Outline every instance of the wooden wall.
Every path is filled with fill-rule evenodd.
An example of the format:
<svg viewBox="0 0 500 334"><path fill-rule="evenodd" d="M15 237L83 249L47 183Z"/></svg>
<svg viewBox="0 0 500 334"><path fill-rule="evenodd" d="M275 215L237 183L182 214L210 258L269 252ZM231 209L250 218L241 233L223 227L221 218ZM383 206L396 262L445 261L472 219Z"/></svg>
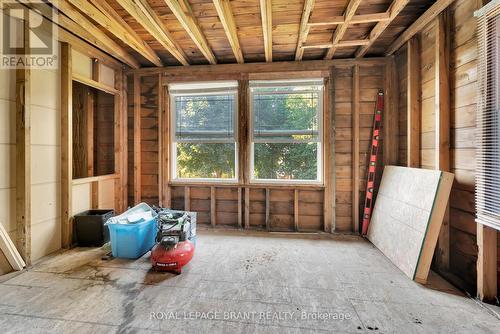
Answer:
<svg viewBox="0 0 500 334"><path fill-rule="evenodd" d="M398 153L398 165L403 166L407 166L407 139L408 141L407 132L407 90L408 80L407 70L408 72L407 63L407 47L405 45L395 53L396 70L399 88L399 92L397 100L398 102L399 128L399 144L400 142Z"/></svg>
<svg viewBox="0 0 500 334"><path fill-rule="evenodd" d="M160 118L168 116L169 108L166 88L158 97L159 76L155 73L137 73L129 75L129 100L140 101L140 117L139 125L136 118L138 105L129 103L129 134L134 134L134 138L129 139L129 171L136 173L135 177L129 172L129 205L142 201L157 205L161 203L167 207L198 211L198 221L203 224L224 225L257 228L279 231L330 231L325 221L325 187L314 185L295 185L250 184L243 175L237 184L182 183L169 180L168 153L163 150L169 146L167 124ZM391 59L368 62L354 62L337 66L323 66L324 70L316 73L327 78L326 91L333 84L333 96L328 95L325 99L325 118L335 118L335 128L329 128L335 136L334 148L329 148L335 153L334 160L329 162L335 167L335 230L341 232L357 231L359 218L364 199L368 158L377 91L386 89L386 67ZM249 74L232 70L224 71L224 65L218 65L203 71L199 65L188 74L189 69L176 68L165 73L162 82L182 80L186 81L239 79L240 83L252 78L286 78L306 75L284 69L271 75ZM130 149L136 139L140 141L140 157ZM240 117L246 113L246 99L240 105ZM302 71L313 70L305 65L300 64ZM240 88L240 99L246 94ZM358 173L352 173L355 164ZM359 196L352 195L355 188ZM355 123L358 131L352 131ZM139 96L131 92L140 92ZM254 71L261 67L256 65ZM142 131L137 132L138 125ZM252 69L244 65L248 71Z"/></svg>
<svg viewBox="0 0 500 334"><path fill-rule="evenodd" d="M457 284L476 294L478 248L476 239L475 206L475 144L476 116L477 48L476 21L472 13L483 5L481 0L457 0L449 7L444 15L449 15L450 60L449 65L450 87L450 169L455 175L455 180L450 197L449 219L450 223L449 242L450 246L449 271L455 276L451 278ZM435 91L435 36L437 18L415 36L419 43L420 78L419 91L419 105L421 118L420 131L420 168L435 168ZM401 85L405 92L400 91L399 107L401 143L405 147L400 150L399 164L406 165L406 136L403 141L403 132L406 128L407 109L406 92L408 85L402 78L407 79L407 44L396 53L396 62ZM498 254L500 254L500 238L498 238ZM500 282L500 262L498 268Z"/></svg>

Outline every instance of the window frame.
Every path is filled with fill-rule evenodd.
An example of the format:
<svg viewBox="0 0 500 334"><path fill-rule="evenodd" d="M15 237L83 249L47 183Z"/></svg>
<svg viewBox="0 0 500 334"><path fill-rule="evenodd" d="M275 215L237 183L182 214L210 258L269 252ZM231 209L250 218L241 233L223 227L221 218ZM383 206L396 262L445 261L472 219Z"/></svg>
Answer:
<svg viewBox="0 0 500 334"><path fill-rule="evenodd" d="M252 88L252 80L249 81L248 94L248 145L247 149L249 153L248 164L249 175L248 182L253 185L259 184L282 185L311 185L320 186L324 185L324 127L324 97L325 91L324 78L311 78L309 79L270 80L255 80ZM254 123L254 113L253 106L254 96L257 95L253 90L254 87L267 87L271 88L290 87L295 83L299 86L306 86L306 82L321 82L321 89L318 91L305 90L300 92L310 93L311 92L318 93L318 106L317 110L318 122L318 128L317 141L291 140L287 141L281 140L257 141L257 143L305 143L316 142L317 146L317 177L315 180L295 179L263 179L255 177L255 154ZM290 91L267 92L264 94L277 94L290 93Z"/></svg>
<svg viewBox="0 0 500 334"><path fill-rule="evenodd" d="M170 137L169 135L170 145L170 152L169 156L170 160L169 166L170 170L170 181L180 183L206 183L229 184L235 184L239 182L239 152L238 129L239 103L238 84L234 87L203 87L196 89L186 89L181 92L172 92L168 88L169 102L169 117ZM199 140L188 140L178 141L176 138L176 118L175 97L182 96L209 96L212 95L233 95L234 99L233 114L233 124L235 159L234 178L184 178L178 177L177 162L177 143L187 143L224 144L233 143L233 140L224 141L215 139L203 141ZM213 84L213 86L220 85L228 81L220 81L216 82L208 82L198 83L202 86ZM190 82L185 85L196 85L196 83Z"/></svg>

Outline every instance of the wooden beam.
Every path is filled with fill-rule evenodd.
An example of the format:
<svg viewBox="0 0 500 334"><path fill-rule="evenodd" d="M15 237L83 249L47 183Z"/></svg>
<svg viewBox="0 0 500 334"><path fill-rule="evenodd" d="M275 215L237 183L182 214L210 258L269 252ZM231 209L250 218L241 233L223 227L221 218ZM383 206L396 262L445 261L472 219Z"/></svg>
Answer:
<svg viewBox="0 0 500 334"><path fill-rule="evenodd" d="M121 179L122 212L126 210L128 206L128 139L128 123L127 82L127 78L125 74L124 76L123 70L119 72L119 77L120 83L118 87L121 92L121 111L122 121L121 142L122 150L121 163L122 167L120 175Z"/></svg>
<svg viewBox="0 0 500 334"><path fill-rule="evenodd" d="M163 86L163 76L159 75L161 79L159 89L162 93L161 106L161 120L160 127L161 137L160 148L162 153L162 157L160 167L163 171L161 180L160 181L162 188L162 207L171 208L171 190L169 184L171 179L170 174L170 168L169 164L170 160L170 111L170 97L168 93L168 86Z"/></svg>
<svg viewBox="0 0 500 334"><path fill-rule="evenodd" d="M120 14L118 14L108 2L99 0L86 0L89 1L98 9L108 17L115 20L126 32L141 44L143 45L144 51L150 58L145 57L154 64L158 66L164 66L162 65L157 65L157 63L162 64L162 63L155 51L144 41L128 23L124 19Z"/></svg>
<svg viewBox="0 0 500 334"><path fill-rule="evenodd" d="M116 0L119 5L126 11L150 34L170 53L183 65L190 65L184 52L178 44L173 38L170 32L166 29L164 24L147 2L146 0Z"/></svg>
<svg viewBox="0 0 500 334"><path fill-rule="evenodd" d="M61 239L63 248L67 248L71 246L72 240L72 224L71 222L72 216L72 133L72 58L71 45L67 43L62 43L61 46L61 133L61 222Z"/></svg>
<svg viewBox="0 0 500 334"><path fill-rule="evenodd" d="M116 89L116 88L95 80L91 79L87 77L77 73L73 73L72 78L72 80L82 83L86 85L108 93L113 95L117 95L121 93Z"/></svg>
<svg viewBox="0 0 500 334"><path fill-rule="evenodd" d="M31 265L31 123L31 69L29 67L16 69L16 112L15 116L16 122L16 127L15 131L16 137L16 225L16 246L19 253L27 265ZM29 56L30 52L30 35L29 22L25 20L21 22L23 28L19 37L23 37L23 46L19 53L22 58L25 55Z"/></svg>
<svg viewBox="0 0 500 334"><path fill-rule="evenodd" d="M299 231L299 191L300 190L296 189L294 191L294 229L295 231Z"/></svg>
<svg viewBox="0 0 500 334"><path fill-rule="evenodd" d="M492 228L477 222L477 242L478 248L477 271L477 295L481 300L486 301L494 302L497 296L497 237L498 231Z"/></svg>
<svg viewBox="0 0 500 334"><path fill-rule="evenodd" d="M436 169L444 171L450 171L450 94L449 71L450 44L449 19L448 11L444 11L436 18L435 31L435 64L434 68L435 72L435 135L435 159ZM439 269L444 270L449 270L450 252L450 236L449 213L449 205L448 205L441 228L438 240L436 255L436 263Z"/></svg>
<svg viewBox="0 0 500 334"><path fill-rule="evenodd" d="M83 15L72 7L69 3L62 1L49 0L50 3L64 13L66 16L57 14L59 23L66 27L68 27L71 32L76 34L80 37L85 39L92 43L99 42L98 47L100 46L106 51L114 55L119 59L128 65L134 68L139 68L140 66L136 59L131 56L128 52L103 32ZM75 24L80 27L75 32Z"/></svg>
<svg viewBox="0 0 500 334"><path fill-rule="evenodd" d="M137 34L114 10L108 3L96 1L91 2L88 0L61 0L57 1L49 0L52 2L63 12L70 17L79 17L79 10L96 22L110 33L136 51L146 59L157 66L163 66L158 56Z"/></svg>
<svg viewBox="0 0 500 334"><path fill-rule="evenodd" d="M387 21L390 20L390 12L384 12L382 13L378 13L355 15L353 16L349 24L356 24ZM326 26L339 25L345 23L344 16L337 16L331 18L326 21L311 18L311 19L307 24L310 26L315 26L319 27L322 26Z"/></svg>
<svg viewBox="0 0 500 334"><path fill-rule="evenodd" d="M167 5L186 31L198 48L209 62L211 64L216 64L217 62L216 58L211 49L206 38L198 24L196 17L193 12L191 6L187 0L164 0Z"/></svg>
<svg viewBox="0 0 500 334"><path fill-rule="evenodd" d="M340 41L336 46L337 48L342 47L349 47L366 45L370 43L371 42L367 39L362 39L358 40L348 40ZM306 44L301 47L305 49L312 48L324 48L322 49L330 48L334 46L332 43L328 43L324 44Z"/></svg>
<svg viewBox="0 0 500 334"><path fill-rule="evenodd" d="M126 51L81 14L75 15L74 20L61 14L53 14L53 10L48 4L36 3L32 3L28 0L19 0L19 2L23 4L28 8L33 9L33 14L38 15L40 14L49 20L67 30L59 30L59 37L66 41L66 36L68 35L68 31L91 44L116 58L122 62L136 69L140 67L138 62Z"/></svg>
<svg viewBox="0 0 500 334"><path fill-rule="evenodd" d="M299 32L298 39L295 56L295 60L298 61L302 60L304 50L302 47L306 41L309 30L309 26L308 24L311 14L313 8L316 0L304 0L304 6L302 11L301 22L299 28Z"/></svg>
<svg viewBox="0 0 500 334"><path fill-rule="evenodd" d="M359 198L360 158L359 160L360 150L359 142L360 138L360 130L359 126L360 120L360 89L359 66L355 65L353 69L352 104L353 115L352 122L353 135L352 136L352 178L353 188L352 207L353 227L353 231L358 234L359 231Z"/></svg>
<svg viewBox="0 0 500 334"><path fill-rule="evenodd" d="M270 190L271 189L267 188L265 190L265 222L266 228L269 232L271 230L270 211Z"/></svg>
<svg viewBox="0 0 500 334"><path fill-rule="evenodd" d="M161 73L165 76L166 84L175 77L175 81L192 81L195 77L199 82L201 78L207 78L211 77L211 81L218 75L222 76L231 80L246 80L251 75L255 76L259 74L270 74L279 75L279 72L298 73L314 72L321 77L327 77L331 67L351 67L355 64L362 66L383 66L387 61L385 57L371 57L367 58L358 58L323 60L284 61L276 62L264 62L237 64L197 65L188 67L184 66L169 66L161 68L152 67L148 68L134 69L127 70L127 74L134 74L149 75Z"/></svg>
<svg viewBox="0 0 500 334"><path fill-rule="evenodd" d="M220 20L230 44L236 60L239 63L244 63L244 59L239 40L237 32L237 28L235 22L230 2L229 0L213 0L216 9Z"/></svg>
<svg viewBox="0 0 500 334"><path fill-rule="evenodd" d="M212 186L210 189L210 220L212 227L215 227L216 225L216 188Z"/></svg>
<svg viewBox="0 0 500 334"><path fill-rule="evenodd" d="M336 215L335 211L336 201L336 178L335 155L335 116L334 83L335 73L333 67L329 73L329 77L324 79L324 96L323 117L325 126L324 127L324 151L323 155L324 159L324 198L323 202L324 220L324 232L331 233L335 231L335 221Z"/></svg>
<svg viewBox="0 0 500 334"><path fill-rule="evenodd" d="M164 147L165 143L168 147L168 142L166 142L164 125L163 125L165 116L164 111L164 93L163 78L161 75L157 75L158 81L157 85L158 99L157 111L158 113L158 190L159 206L162 207L164 198L164 188L168 187L168 183L164 182L166 176L165 173L165 152Z"/></svg>
<svg viewBox="0 0 500 334"><path fill-rule="evenodd" d="M272 57L273 59L272 52L272 0L260 0L260 5L262 26L264 43L265 55L266 62L272 62Z"/></svg>
<svg viewBox="0 0 500 334"><path fill-rule="evenodd" d="M124 199L122 195L123 171L127 166L122 165L123 161L122 156L129 153L124 150L124 146L122 141L124 137L122 132L128 130L123 128L123 113L126 113L126 109L122 104L123 101L122 96L122 81L121 79L122 71L114 71L114 87L119 93L114 95L114 144L113 142L114 150L114 172L119 176L114 182L114 195L115 203L114 208L117 214L125 210L124 203Z"/></svg>
<svg viewBox="0 0 500 334"><path fill-rule="evenodd" d="M133 163L134 167L134 204L140 203L142 199L141 190L141 178L142 174L141 161L141 90L140 75L134 75L133 82L134 110L134 137L133 141L134 147L134 159Z"/></svg>
<svg viewBox="0 0 500 334"><path fill-rule="evenodd" d="M419 41L417 37L414 37L407 42L407 166L416 168L420 167L420 86L421 88L420 81Z"/></svg>
<svg viewBox="0 0 500 334"><path fill-rule="evenodd" d="M333 46L329 49L324 59L332 59L337 47L336 45L340 42L344 35L349 25L351 20L362 1L360 0L350 0L350 1L344 13L344 23L338 26L335 31L332 38L332 42Z"/></svg>
<svg viewBox="0 0 500 334"><path fill-rule="evenodd" d="M399 94L398 91L396 66L394 57L388 57L385 68L384 83L385 88L384 89L385 93L384 98L384 109L385 117L383 117L383 165L395 165L398 163L399 143L399 115L398 111L397 98Z"/></svg>
<svg viewBox="0 0 500 334"><path fill-rule="evenodd" d="M248 135L247 129L248 123L248 86L249 82L247 78L238 81L238 162L238 179L240 183L244 184L248 184L249 164L248 154L249 150Z"/></svg>
<svg viewBox="0 0 500 334"><path fill-rule="evenodd" d="M409 2L409 0L394 0L390 6L388 10L390 16L389 20L379 21L371 31L369 35L369 43L359 48L356 52L355 56L360 57L364 56L368 50L379 37L404 8Z"/></svg>
<svg viewBox="0 0 500 334"><path fill-rule="evenodd" d="M456 0L438 0L423 14L411 25L391 44L385 54L386 56L391 55L399 49L402 45L419 32L428 24L440 13Z"/></svg>

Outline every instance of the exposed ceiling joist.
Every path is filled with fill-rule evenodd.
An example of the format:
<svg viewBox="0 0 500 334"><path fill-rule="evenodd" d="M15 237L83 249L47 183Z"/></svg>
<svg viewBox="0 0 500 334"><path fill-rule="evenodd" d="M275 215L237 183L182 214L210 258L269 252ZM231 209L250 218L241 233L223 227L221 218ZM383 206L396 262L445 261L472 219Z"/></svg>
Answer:
<svg viewBox="0 0 500 334"><path fill-rule="evenodd" d="M272 0L260 0L260 6L262 25L263 34L264 40L265 56L266 62L272 62Z"/></svg>
<svg viewBox="0 0 500 334"><path fill-rule="evenodd" d="M354 15L350 21L350 24L356 24L376 22L386 21L390 20L390 16L389 12L385 12L381 13L366 14L358 15ZM311 26L318 26L316 27L326 26L337 25L345 23L344 16L336 16L338 17L333 17L326 21L317 19L311 19L308 25Z"/></svg>
<svg viewBox="0 0 500 334"><path fill-rule="evenodd" d="M390 19L385 21L378 22L375 26L371 31L369 35L369 43L359 48L356 52L355 57L361 57L365 55L367 51L390 24L409 2L409 0L394 0L390 6L388 10L389 16L390 14Z"/></svg>
<svg viewBox="0 0 500 334"><path fill-rule="evenodd" d="M385 55L387 56L391 55L418 32L421 30L446 8L456 0L438 0L423 14L409 27L389 46L388 50Z"/></svg>
<svg viewBox="0 0 500 334"><path fill-rule="evenodd" d="M72 33L85 40L89 43L106 52L133 68L139 68L140 66L136 59L131 56L127 51L115 42L85 17L77 11L65 14L56 14L57 22L58 24ZM36 10L51 11L53 10L49 7L40 7L41 3L37 3ZM30 1L24 0L19 1L32 9ZM47 12L42 12L47 18ZM49 1L54 5L54 0Z"/></svg>
<svg viewBox="0 0 500 334"><path fill-rule="evenodd" d="M186 0L164 0L165 2L194 42L210 64L216 64L217 62L216 58L211 49L206 38L198 24L195 16L188 1Z"/></svg>
<svg viewBox="0 0 500 334"><path fill-rule="evenodd" d="M126 29L130 27L123 21L118 21L112 16L113 14L102 11L87 0L60 0L54 2L55 6L56 6L69 17L79 14L78 10L82 12L95 21L108 31L140 54L156 66L163 66L159 58L138 36L132 29Z"/></svg>
<svg viewBox="0 0 500 334"><path fill-rule="evenodd" d="M332 59L337 47L337 45L343 37L350 23L350 22L362 0L350 0L350 1L344 13L344 23L337 27L333 35L332 42L332 47L328 51L324 59Z"/></svg>
<svg viewBox="0 0 500 334"><path fill-rule="evenodd" d="M220 20L222 24L236 59L238 63L244 63L244 59L239 40L237 33L237 29L229 0L213 0L214 5L216 9Z"/></svg>
<svg viewBox="0 0 500 334"><path fill-rule="evenodd" d="M176 41L174 40L169 31L165 28L163 23L159 17L147 3L145 0L115 0L126 11L142 26L170 53L183 65L189 65L187 57Z"/></svg>
<svg viewBox="0 0 500 334"><path fill-rule="evenodd" d="M309 30L308 22L313 8L316 0L305 0L301 18L301 23L300 23L298 40L296 49L295 60L297 61L302 60L303 55L304 51L303 45L306 41Z"/></svg>

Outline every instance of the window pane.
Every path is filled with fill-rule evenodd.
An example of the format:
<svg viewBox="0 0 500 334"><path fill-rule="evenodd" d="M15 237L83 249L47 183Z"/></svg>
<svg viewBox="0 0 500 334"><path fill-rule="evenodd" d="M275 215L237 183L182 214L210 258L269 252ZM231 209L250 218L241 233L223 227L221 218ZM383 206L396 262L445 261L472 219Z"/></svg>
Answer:
<svg viewBox="0 0 500 334"><path fill-rule="evenodd" d="M269 140L309 140L318 140L319 118L318 119L319 92L315 91L311 92L304 92L288 93L284 92L268 94L264 93L255 94L253 98L254 138L258 141Z"/></svg>
<svg viewBox="0 0 500 334"><path fill-rule="evenodd" d="M176 139L184 140L195 139L193 140L210 139L228 140L234 138L234 116L235 112L234 108L235 96L229 93L224 95L208 95L186 96L175 96L175 131Z"/></svg>
<svg viewBox="0 0 500 334"><path fill-rule="evenodd" d="M235 178L235 147L234 143L227 144L225 143L177 143L177 178Z"/></svg>
<svg viewBox="0 0 500 334"><path fill-rule="evenodd" d="M318 143L254 143L254 179L280 179L303 180L318 180L317 166Z"/></svg>

